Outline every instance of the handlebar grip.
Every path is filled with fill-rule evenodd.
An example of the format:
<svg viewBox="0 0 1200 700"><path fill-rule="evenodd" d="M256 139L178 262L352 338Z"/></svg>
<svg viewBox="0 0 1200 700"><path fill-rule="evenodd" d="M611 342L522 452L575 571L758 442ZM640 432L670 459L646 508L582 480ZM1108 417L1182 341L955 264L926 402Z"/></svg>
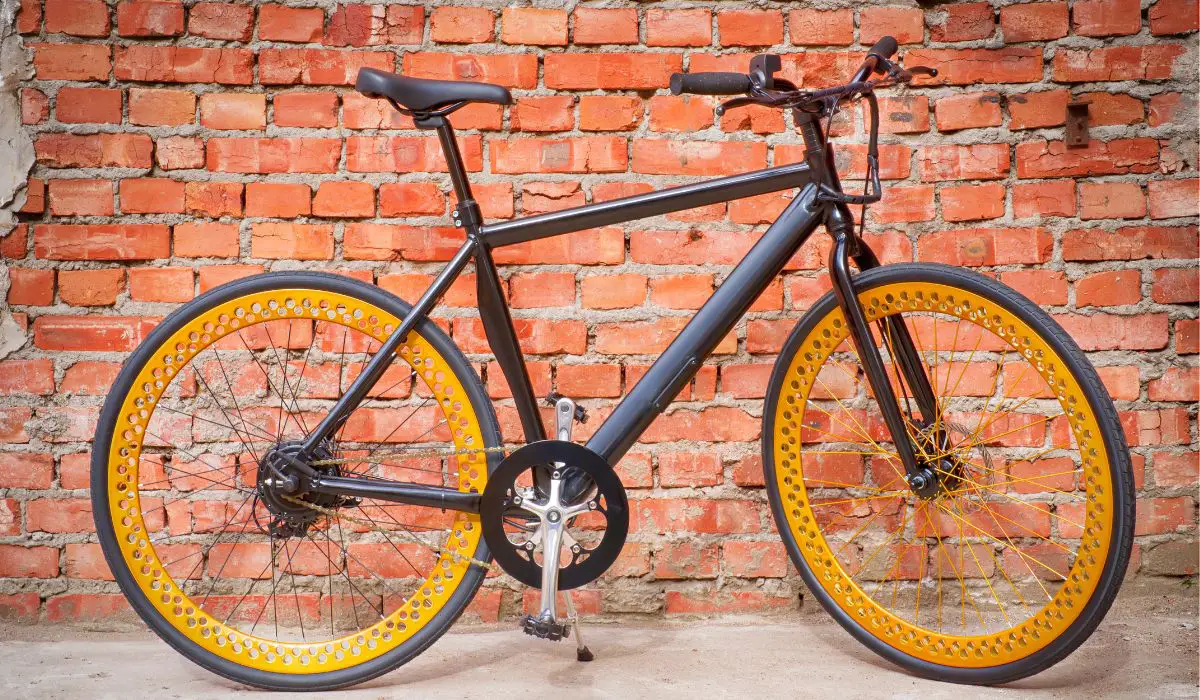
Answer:
<svg viewBox="0 0 1200 700"><path fill-rule="evenodd" d="M735 95L747 93L751 89L752 85L750 78L745 74L726 72L703 72L690 74L674 73L670 79L670 90L672 94L677 95L685 93L707 95Z"/></svg>
<svg viewBox="0 0 1200 700"><path fill-rule="evenodd" d="M885 59L889 59L897 53L898 49L898 42L893 36L884 36L878 40L872 48L868 51L868 56L873 55Z"/></svg>

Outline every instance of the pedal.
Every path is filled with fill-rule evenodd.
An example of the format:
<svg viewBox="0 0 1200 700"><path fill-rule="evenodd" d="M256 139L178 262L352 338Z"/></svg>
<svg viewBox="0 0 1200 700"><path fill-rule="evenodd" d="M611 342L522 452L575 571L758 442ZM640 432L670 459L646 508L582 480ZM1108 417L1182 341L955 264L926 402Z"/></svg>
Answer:
<svg viewBox="0 0 1200 700"><path fill-rule="evenodd" d="M520 623L522 630L527 634L542 639L553 641L560 641L570 635L570 623L556 621L550 618L535 617L528 614L521 618Z"/></svg>

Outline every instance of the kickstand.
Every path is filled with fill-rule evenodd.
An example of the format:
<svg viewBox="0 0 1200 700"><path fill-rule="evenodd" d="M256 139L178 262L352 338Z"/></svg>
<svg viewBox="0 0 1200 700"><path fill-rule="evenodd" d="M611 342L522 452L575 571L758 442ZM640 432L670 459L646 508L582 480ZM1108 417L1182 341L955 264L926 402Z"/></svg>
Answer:
<svg viewBox="0 0 1200 700"><path fill-rule="evenodd" d="M569 591L563 591L569 620L575 635L577 650L577 660L581 662L589 662L594 659L594 655L584 642L582 631L577 612L573 602L572 593Z"/></svg>

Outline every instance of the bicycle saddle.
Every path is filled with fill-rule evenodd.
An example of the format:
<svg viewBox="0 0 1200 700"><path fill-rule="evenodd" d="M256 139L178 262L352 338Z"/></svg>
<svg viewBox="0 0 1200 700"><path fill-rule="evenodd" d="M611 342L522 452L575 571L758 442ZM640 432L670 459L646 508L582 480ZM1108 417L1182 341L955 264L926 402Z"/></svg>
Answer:
<svg viewBox="0 0 1200 700"><path fill-rule="evenodd" d="M508 89L498 85L477 82L433 80L402 76L389 72L363 67L358 74L355 86L356 90L369 97L385 97L413 112L428 112L459 102L479 102L505 105L512 104L512 98Z"/></svg>

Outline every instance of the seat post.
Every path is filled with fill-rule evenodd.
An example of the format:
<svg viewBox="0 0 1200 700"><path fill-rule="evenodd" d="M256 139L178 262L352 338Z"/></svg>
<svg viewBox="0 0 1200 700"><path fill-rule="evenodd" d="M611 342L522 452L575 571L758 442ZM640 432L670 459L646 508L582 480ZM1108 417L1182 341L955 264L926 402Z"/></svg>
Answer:
<svg viewBox="0 0 1200 700"><path fill-rule="evenodd" d="M447 164L448 169L459 203L473 202L473 198L466 172L456 140L453 128L445 117L437 117L436 129Z"/></svg>

